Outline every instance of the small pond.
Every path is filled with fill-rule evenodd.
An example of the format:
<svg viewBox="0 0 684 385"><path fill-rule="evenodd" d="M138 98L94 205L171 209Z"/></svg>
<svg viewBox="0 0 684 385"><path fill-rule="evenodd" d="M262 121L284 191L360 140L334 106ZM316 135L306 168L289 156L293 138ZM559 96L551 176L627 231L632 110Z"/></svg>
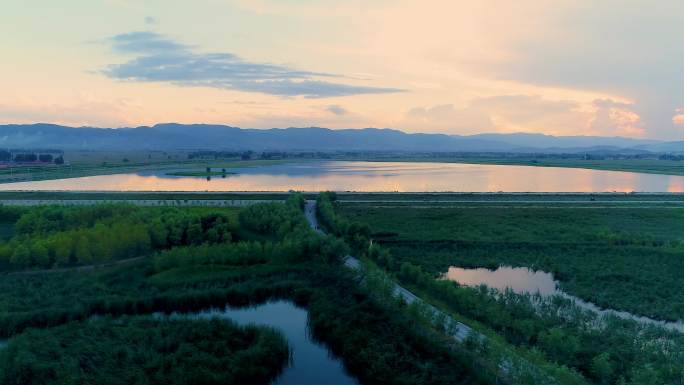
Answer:
<svg viewBox="0 0 684 385"><path fill-rule="evenodd" d="M633 314L628 312L609 309L603 309L592 303L585 301L578 297L570 295L559 289L559 284L550 273L522 267L502 266L494 270L483 268L471 268L451 267L444 273L443 278L454 281L466 286L478 286L482 285L502 291L508 289L520 294L539 294L545 297L556 295L569 299L582 308L595 312L601 315L613 315L625 319L631 319L641 323L662 326L672 330L684 331L684 322L665 322Z"/></svg>
<svg viewBox="0 0 684 385"><path fill-rule="evenodd" d="M470 286L476 286L483 285L500 290L510 289L517 293L541 294L547 296L558 294L557 286L552 274L541 271L535 271L525 268L517 268L505 266L501 266L495 270L491 270L484 268L470 268L450 267L443 277L458 282L463 285Z"/></svg>
<svg viewBox="0 0 684 385"><path fill-rule="evenodd" d="M341 361L336 357L323 345L313 340L308 327L307 311L296 306L290 302L284 301L273 301L255 307L241 308L227 307L223 309L214 309L191 314L191 316L204 317L214 317L230 319L241 325L251 324L269 326L281 331L285 336L292 353L291 363L275 381L273 385L359 385L357 381L347 373ZM173 314L172 317L183 317L187 314Z"/></svg>

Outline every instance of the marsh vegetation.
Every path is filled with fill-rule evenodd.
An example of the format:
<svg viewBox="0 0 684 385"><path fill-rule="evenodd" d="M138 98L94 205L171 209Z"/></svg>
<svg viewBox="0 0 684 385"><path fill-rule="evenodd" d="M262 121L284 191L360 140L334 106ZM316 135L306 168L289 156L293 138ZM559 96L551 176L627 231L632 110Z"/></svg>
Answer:
<svg viewBox="0 0 684 385"><path fill-rule="evenodd" d="M125 378L132 383L164 383L174 375L168 364L182 368L194 367L198 375L213 374L206 383L249 374L255 383L282 370L282 360L263 361L270 353L283 351L281 341L272 333L258 328L247 330L230 325L221 326L206 320L198 329L213 335L248 335L243 339L204 341L202 336L184 332L188 324L160 323L148 317L155 313L194 312L216 307L257 304L276 299L289 300L306 309L313 337L342 360L349 373L364 384L493 384L496 380L494 373L482 370L478 356L464 347L450 348L436 331L416 325L410 315L398 310L397 305L377 301L372 294L358 284L358 275L343 268L340 258L349 248L342 240L313 232L303 218L301 196L294 195L285 203L261 204L239 209L215 208L178 208L171 210L108 205L85 208L36 208L21 212L16 223L26 214L34 219L27 228L15 225L22 242L30 242L34 231L41 229L48 236L65 232L91 231L101 220L116 223L168 224L165 240L176 239L172 244L144 249L140 259L130 263L87 270L69 269L26 274L16 269L35 269L33 265L9 264L12 274L1 275L0 284L0 334L8 339L7 354L0 356L2 376L15 378L17 373L32 379L101 381ZM142 347L137 336L142 327L152 336L163 336L163 340ZM226 228L215 237L205 238L216 226L219 217ZM201 237L195 239L192 227L211 224L201 231ZM254 359L239 361L239 352L253 354ZM120 359L131 364L122 368L115 363ZM147 235L153 226L135 230ZM226 349L237 353L228 358L222 352ZM149 360L150 371L140 372ZM70 262L77 264L86 262L77 259ZM190 337L196 342L184 343ZM73 345L63 346L68 339Z"/></svg>
<svg viewBox="0 0 684 385"><path fill-rule="evenodd" d="M354 203L334 204L334 195L323 200L319 216L329 229L357 244L366 246L357 250L417 294L493 338L499 338L538 359L547 360L579 372L588 382L600 384L679 384L684 373L684 334L649 325L587 311L560 297L544 298L540 296L466 286L440 278L449 265L495 268L500 265L527 266L553 271L565 290L608 306L673 320L681 317L681 290L678 277L682 271L679 239L682 211L678 209L648 210L633 209L505 208L382 208L356 207Z"/></svg>

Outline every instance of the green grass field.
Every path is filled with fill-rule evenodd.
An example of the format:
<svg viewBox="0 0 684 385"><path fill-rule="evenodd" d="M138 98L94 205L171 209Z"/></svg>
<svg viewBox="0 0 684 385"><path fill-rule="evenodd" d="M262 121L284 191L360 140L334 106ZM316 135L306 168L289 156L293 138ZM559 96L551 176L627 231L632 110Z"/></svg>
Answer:
<svg viewBox="0 0 684 385"><path fill-rule="evenodd" d="M684 282L681 278L684 270L684 209L667 207L654 207L649 209L631 208L505 207L420 207L372 207L366 204L342 203L339 210L345 218L369 224L375 241L387 247L398 261L415 263L435 275L445 272L449 266L496 268L500 265L525 266L552 272L565 291L605 307L610 307L656 318L671 320L684 319Z"/></svg>

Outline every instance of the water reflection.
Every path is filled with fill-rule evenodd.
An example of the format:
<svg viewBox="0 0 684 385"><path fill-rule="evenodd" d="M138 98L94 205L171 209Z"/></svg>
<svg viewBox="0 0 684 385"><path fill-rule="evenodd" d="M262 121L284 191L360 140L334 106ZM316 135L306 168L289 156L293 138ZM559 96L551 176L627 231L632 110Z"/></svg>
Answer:
<svg viewBox="0 0 684 385"><path fill-rule="evenodd" d="M235 168L228 171L237 173L227 178L208 178L170 176L165 172L145 172L134 174L105 175L56 180L0 184L0 190L61 190L142 191L318 191L326 190L370 192L440 192L444 191L465 192L627 192L684 192L684 177L652 174L564 168L499 165L483 165L448 163L373 162L328 161L318 162L313 161L256 167Z"/></svg>
<svg viewBox="0 0 684 385"><path fill-rule="evenodd" d="M484 285L502 291L508 289L520 294L539 294L545 297L557 295L572 301L581 308L603 315L612 315L620 318L633 320L645 324L650 324L684 332L684 322L666 322L632 314L628 312L609 309L603 309L590 302L585 301L578 297L570 295L559 289L558 282L554 279L552 274L541 271L535 271L522 267L512 267L502 266L494 270L479 268L470 269L451 266L442 278L454 281L466 286L475 286Z"/></svg>
<svg viewBox="0 0 684 385"><path fill-rule="evenodd" d="M242 325L252 324L269 326L277 329L284 334L292 351L292 362L275 381L273 385L317 385L321 384L340 385L358 385L357 381L346 372L341 362L336 358L322 345L312 340L308 328L307 311L285 301L276 301L249 308L236 308L214 309L193 314L199 317L216 317L230 319Z"/></svg>
<svg viewBox="0 0 684 385"><path fill-rule="evenodd" d="M450 267L444 277L444 278L458 282L463 285L470 286L486 285L486 286L500 290L510 289L517 293L540 294L546 296L557 294L556 282L551 274L541 271L535 271L525 268L518 268L502 266L495 270L491 270L483 268L467 269L458 267Z"/></svg>

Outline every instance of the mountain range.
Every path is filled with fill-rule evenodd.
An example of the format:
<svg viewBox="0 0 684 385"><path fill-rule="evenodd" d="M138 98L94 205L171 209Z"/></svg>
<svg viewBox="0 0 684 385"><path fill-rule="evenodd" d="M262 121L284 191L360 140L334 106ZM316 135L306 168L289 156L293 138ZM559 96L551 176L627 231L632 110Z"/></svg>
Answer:
<svg viewBox="0 0 684 385"><path fill-rule="evenodd" d="M222 125L172 123L126 128L71 127L51 124L38 123L26 125L0 125L0 148L50 148L66 150L239 150L270 151L372 151L395 152L619 152L623 153L674 152L684 152L684 142L667 142L654 140L619 137L576 136L555 136L530 133L459 135L408 133L392 129L365 128L361 129L331 129L315 127L301 128L246 129Z"/></svg>

